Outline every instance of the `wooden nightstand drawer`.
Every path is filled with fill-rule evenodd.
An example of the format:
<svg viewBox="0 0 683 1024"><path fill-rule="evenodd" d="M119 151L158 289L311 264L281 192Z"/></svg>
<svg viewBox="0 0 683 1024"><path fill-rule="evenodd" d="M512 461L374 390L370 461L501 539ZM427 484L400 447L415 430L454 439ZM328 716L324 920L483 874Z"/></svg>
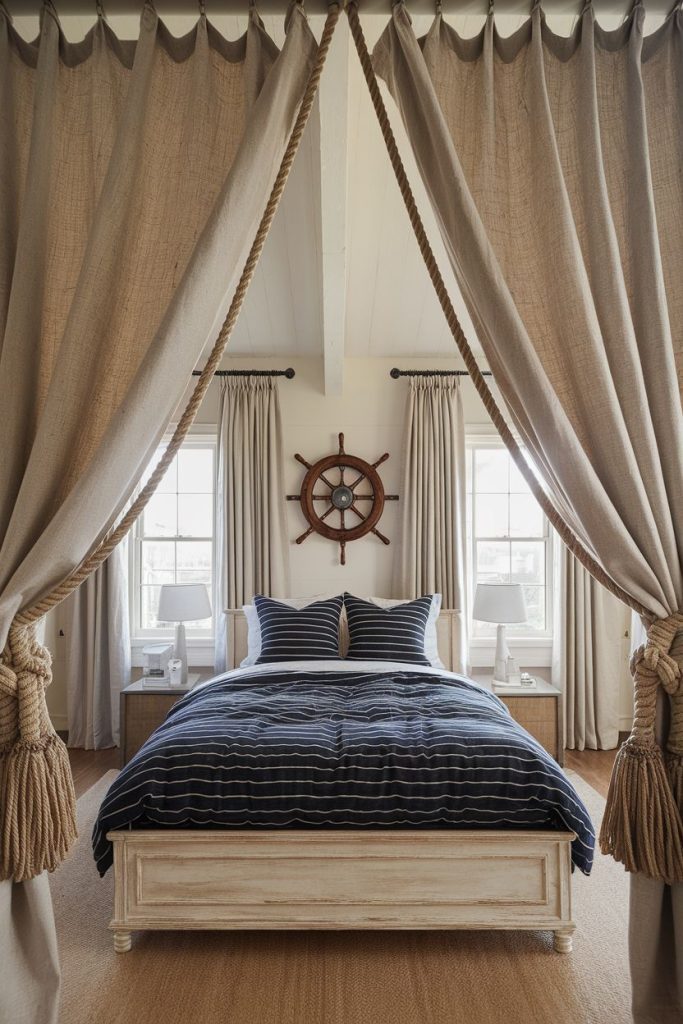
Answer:
<svg viewBox="0 0 683 1024"><path fill-rule="evenodd" d="M525 722L545 723L556 718L556 700L552 697L537 696L533 697L513 696L507 697L497 692L498 696L505 702L513 716L519 721L523 718Z"/></svg>
<svg viewBox="0 0 683 1024"><path fill-rule="evenodd" d="M148 693L128 693L123 701L123 723L121 753L122 764L126 764L140 748L147 739L164 720L171 708L182 697L183 693L170 694Z"/></svg>
<svg viewBox="0 0 683 1024"><path fill-rule="evenodd" d="M501 697L508 708L513 718L528 732L561 764L563 759L559 741L558 704L556 697L538 697L534 698L520 697Z"/></svg>
<svg viewBox="0 0 683 1024"><path fill-rule="evenodd" d="M145 689L139 680L132 683L121 691L120 699L121 743L121 765L124 766L137 752L155 730L162 724L172 707L200 681L210 678L210 673L190 675L189 686L172 688L167 684L160 684L158 689Z"/></svg>
<svg viewBox="0 0 683 1024"><path fill-rule="evenodd" d="M507 707L512 717L544 747L559 764L563 765L563 735L561 694L559 690L540 677L536 677L536 685L525 692L520 692L521 687L515 687L513 692L508 694L501 688L493 687L490 681L477 680L480 684L493 691Z"/></svg>

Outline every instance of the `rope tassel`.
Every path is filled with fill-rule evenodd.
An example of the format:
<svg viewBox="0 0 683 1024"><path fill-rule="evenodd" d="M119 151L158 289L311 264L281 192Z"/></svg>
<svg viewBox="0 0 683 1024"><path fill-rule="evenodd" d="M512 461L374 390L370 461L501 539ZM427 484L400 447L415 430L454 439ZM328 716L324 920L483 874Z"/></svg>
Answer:
<svg viewBox="0 0 683 1024"><path fill-rule="evenodd" d="M34 628L12 627L7 645L0 658L0 807L2 811L2 832L0 836L0 878L24 882L46 870L53 871L65 857L77 836L75 796L67 751L50 722L45 701L45 689L51 680L50 653L36 641Z"/></svg>
<svg viewBox="0 0 683 1024"><path fill-rule="evenodd" d="M651 878L671 884L683 880L683 821L680 810L683 793L683 744L679 729L683 724L683 714L674 716L669 737L668 765L655 739L657 695L660 685L671 697L680 698L681 672L677 659L671 655L677 632L683 628L683 615L676 613L666 619L657 620L648 628L647 643L634 652L630 667L635 679L634 725L631 736L618 752L614 765L600 837L600 849L622 863L628 872L639 872Z"/></svg>

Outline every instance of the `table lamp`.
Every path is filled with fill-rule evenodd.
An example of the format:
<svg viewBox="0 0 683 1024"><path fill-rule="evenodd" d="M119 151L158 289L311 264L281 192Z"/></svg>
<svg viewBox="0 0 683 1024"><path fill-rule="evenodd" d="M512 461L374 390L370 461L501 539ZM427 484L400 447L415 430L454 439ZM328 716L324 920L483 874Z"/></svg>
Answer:
<svg viewBox="0 0 683 1024"><path fill-rule="evenodd" d="M521 623L526 621L527 615L522 584L478 583L475 594L473 617L478 620L497 624L497 636L494 666L493 682L499 684L516 685L517 681L511 683L508 678L507 662L510 654L505 635L505 623Z"/></svg>
<svg viewBox="0 0 683 1024"><path fill-rule="evenodd" d="M175 622L175 649L174 656L182 662L181 685L187 685L188 673L185 629L184 622L209 618L212 613L211 606L205 584L169 584L161 586L157 619L161 622Z"/></svg>

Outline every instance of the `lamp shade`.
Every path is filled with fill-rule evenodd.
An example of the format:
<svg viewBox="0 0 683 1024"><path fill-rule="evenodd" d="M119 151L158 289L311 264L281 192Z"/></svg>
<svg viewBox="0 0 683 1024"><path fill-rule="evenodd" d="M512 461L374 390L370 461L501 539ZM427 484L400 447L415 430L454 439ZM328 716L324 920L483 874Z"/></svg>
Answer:
<svg viewBox="0 0 683 1024"><path fill-rule="evenodd" d="M212 613L211 606L205 584L170 584L161 586L157 617L160 622L176 622L202 620L210 617Z"/></svg>
<svg viewBox="0 0 683 1024"><path fill-rule="evenodd" d="M506 623L519 623L527 621L527 614L522 584L500 584L478 583L476 590L472 616L477 620L501 624Z"/></svg>

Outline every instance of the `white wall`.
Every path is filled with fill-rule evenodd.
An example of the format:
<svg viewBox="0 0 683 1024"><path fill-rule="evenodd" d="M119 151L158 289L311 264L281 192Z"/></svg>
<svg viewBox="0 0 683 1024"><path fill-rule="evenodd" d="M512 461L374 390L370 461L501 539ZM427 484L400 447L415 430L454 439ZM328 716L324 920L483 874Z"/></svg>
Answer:
<svg viewBox="0 0 683 1024"><path fill-rule="evenodd" d="M323 395L323 369L321 359L293 360L231 360L230 365L236 368L250 366L255 368L292 365L296 371L295 379L279 381L283 428L285 483L287 493L298 494L305 470L293 457L298 452L311 462L337 450L339 432L345 433L345 449L373 463L385 451L391 456L379 469L386 493L400 493L408 380L392 380L388 372L397 362L393 359L347 359L345 363L344 394L338 398ZM308 526L297 502L287 502L287 518L290 547L292 596L303 596L348 590L367 595L390 596L393 563L397 550L400 502L387 502L379 528L392 541L388 547L371 535L347 545L347 566L339 565L339 547L314 533L301 546L292 543ZM468 379L463 379L462 388L466 419L473 429L490 430L490 420ZM401 368L454 368L457 360L431 359L427 362L418 360L400 360ZM203 422L215 420L218 387L214 384L199 417Z"/></svg>

